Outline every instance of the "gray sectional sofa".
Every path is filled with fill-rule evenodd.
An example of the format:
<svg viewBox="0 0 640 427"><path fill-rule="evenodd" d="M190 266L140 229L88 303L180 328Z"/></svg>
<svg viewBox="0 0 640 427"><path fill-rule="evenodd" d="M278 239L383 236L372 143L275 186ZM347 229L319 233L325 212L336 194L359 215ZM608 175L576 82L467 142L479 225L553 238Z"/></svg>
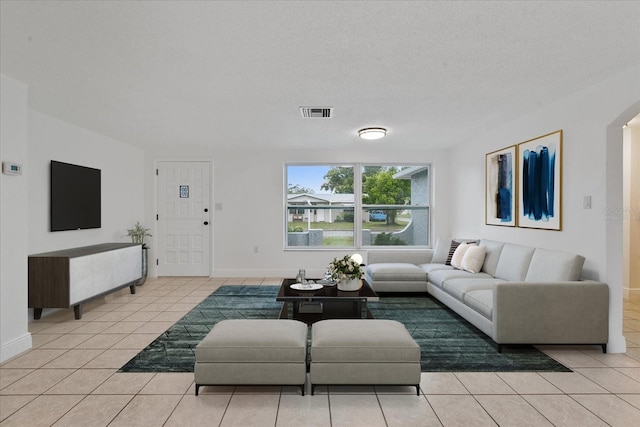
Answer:
<svg viewBox="0 0 640 427"><path fill-rule="evenodd" d="M408 249L385 250L377 249L368 251L365 278L376 292L427 292L485 333L497 343L499 351L507 344L600 344L605 353L608 340L609 289L607 284L589 280L580 280L585 257L574 254L484 239L477 241L478 245L485 246L486 255L480 272L471 273L446 264L451 246L452 239L439 239L435 249L412 250Z"/></svg>

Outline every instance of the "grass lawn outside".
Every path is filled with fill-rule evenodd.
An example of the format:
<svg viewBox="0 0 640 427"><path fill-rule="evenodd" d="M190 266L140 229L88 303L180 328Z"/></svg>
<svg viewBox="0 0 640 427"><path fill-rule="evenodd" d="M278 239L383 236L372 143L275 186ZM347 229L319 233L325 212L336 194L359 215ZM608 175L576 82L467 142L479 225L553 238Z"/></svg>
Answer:
<svg viewBox="0 0 640 427"><path fill-rule="evenodd" d="M354 245L354 241L353 237L349 236L332 236L328 237L323 237L323 246L337 246L335 247L344 246L349 247Z"/></svg>

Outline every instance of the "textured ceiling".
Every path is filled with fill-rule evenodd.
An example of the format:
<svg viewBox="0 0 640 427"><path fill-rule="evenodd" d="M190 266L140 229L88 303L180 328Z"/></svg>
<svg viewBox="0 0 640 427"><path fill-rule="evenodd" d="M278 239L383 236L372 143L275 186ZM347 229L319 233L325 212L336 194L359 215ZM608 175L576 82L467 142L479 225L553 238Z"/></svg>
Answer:
<svg viewBox="0 0 640 427"><path fill-rule="evenodd" d="M640 63L640 1L542 2L448 2L392 1L323 2L87 1L1 1L0 65L2 73L28 84L30 108L134 145L145 146L187 144L218 147L337 148L355 144L359 127L386 126L390 134L374 144L398 148L444 148L571 94ZM334 119L302 119L299 106L333 106Z"/></svg>

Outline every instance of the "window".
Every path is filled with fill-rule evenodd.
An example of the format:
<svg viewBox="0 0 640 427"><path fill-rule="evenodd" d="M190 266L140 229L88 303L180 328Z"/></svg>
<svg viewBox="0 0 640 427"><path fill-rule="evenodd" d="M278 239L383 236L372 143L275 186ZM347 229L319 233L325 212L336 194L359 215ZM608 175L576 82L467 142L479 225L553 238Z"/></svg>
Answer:
<svg viewBox="0 0 640 427"><path fill-rule="evenodd" d="M429 165L365 165L359 164L337 165L307 165L289 164L285 166L286 180L286 245L286 249L357 248L377 246L429 246L430 208Z"/></svg>

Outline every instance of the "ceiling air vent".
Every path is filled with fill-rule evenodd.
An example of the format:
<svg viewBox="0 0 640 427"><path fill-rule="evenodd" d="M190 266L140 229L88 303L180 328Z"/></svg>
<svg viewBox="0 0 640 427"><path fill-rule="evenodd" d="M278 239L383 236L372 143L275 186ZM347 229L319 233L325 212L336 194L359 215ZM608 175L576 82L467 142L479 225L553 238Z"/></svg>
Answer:
<svg viewBox="0 0 640 427"><path fill-rule="evenodd" d="M332 107L299 107L303 118L332 118L333 109Z"/></svg>

